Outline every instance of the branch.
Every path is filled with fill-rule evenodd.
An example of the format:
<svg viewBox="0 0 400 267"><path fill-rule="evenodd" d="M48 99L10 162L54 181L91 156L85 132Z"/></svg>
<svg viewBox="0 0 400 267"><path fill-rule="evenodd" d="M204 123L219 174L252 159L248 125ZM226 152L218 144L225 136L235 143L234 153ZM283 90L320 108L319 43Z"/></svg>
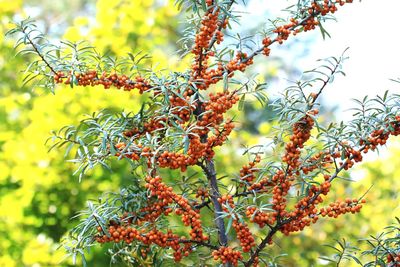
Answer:
<svg viewBox="0 0 400 267"><path fill-rule="evenodd" d="M178 242L181 243L185 244L186 243L194 243L198 245L207 247L214 250L218 250L219 248L219 246L210 244L211 243L208 243L200 241L188 239L178 239ZM169 241L172 241L177 239L169 239Z"/></svg>
<svg viewBox="0 0 400 267"><path fill-rule="evenodd" d="M241 193L237 192L236 193L231 196L233 197L238 197L250 195L261 193L264 193L268 191L263 189L261 190L252 190L240 192ZM193 206L194 209L200 209L207 206L211 203L211 199L208 199L198 204Z"/></svg>
<svg viewBox="0 0 400 267"><path fill-rule="evenodd" d="M319 90L313 98L312 102L309 104L308 108L311 109L314 105L316 101L321 94L324 89L329 82L331 78L336 72L340 65L343 59L343 54L348 50L346 49L342 54L342 55L339 60L336 60L336 63L333 69L331 69L330 76L329 74L328 79L324 80L323 84L322 85Z"/></svg>
<svg viewBox="0 0 400 267"><path fill-rule="evenodd" d="M54 69L45 58L44 56L39 50L36 45L32 40L29 35L26 31L27 28L22 26L21 31L25 36L29 43L31 45L35 52L41 59L46 65L54 75L57 75L57 73Z"/></svg>
<svg viewBox="0 0 400 267"><path fill-rule="evenodd" d="M255 251L252 254L250 258L244 265L246 267L250 267L254 262L256 257L258 257L259 253L264 249L266 245L270 243L274 234L278 231L281 226L282 225L278 224L270 230L268 234L257 247Z"/></svg>
<svg viewBox="0 0 400 267"><path fill-rule="evenodd" d="M279 33L278 36L272 40L271 41L268 45L260 47L247 57L241 60L239 63L245 63L256 56L257 55L262 53L265 48L267 48L274 43L278 41ZM306 22L317 15L319 15L320 11L319 13L313 13L309 15L300 22L297 24L287 29L291 31L292 31L296 29L297 27L301 27L305 25Z"/></svg>
<svg viewBox="0 0 400 267"><path fill-rule="evenodd" d="M214 213L216 225L218 229L219 241L222 246L227 246L228 241L227 236L225 230L224 220L221 216L222 212L223 212L221 203L218 202L218 199L220 196L214 163L215 162L211 159L206 160L206 165L203 164L199 164L208 178L210 186L210 195L211 201L214 206Z"/></svg>

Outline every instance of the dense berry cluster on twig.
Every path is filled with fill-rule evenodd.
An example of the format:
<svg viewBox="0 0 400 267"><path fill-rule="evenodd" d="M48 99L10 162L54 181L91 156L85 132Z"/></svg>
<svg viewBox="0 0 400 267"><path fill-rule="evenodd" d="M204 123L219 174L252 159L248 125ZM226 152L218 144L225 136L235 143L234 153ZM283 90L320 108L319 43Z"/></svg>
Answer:
<svg viewBox="0 0 400 267"><path fill-rule="evenodd" d="M125 75L118 75L114 73L109 74L103 71L101 75L99 75L96 70L92 70L82 73L73 73L65 74L62 72L58 72L54 77L54 82L59 83L69 84L74 83L79 86L91 86L102 85L105 89L109 89L112 85L118 89L122 89L126 91L130 91L134 89L138 89L140 93L142 93L149 90L151 87L148 82L144 80L145 79L139 76L133 79L130 78Z"/></svg>
<svg viewBox="0 0 400 267"><path fill-rule="evenodd" d="M238 261L242 259L243 257L240 251L237 251L229 247L225 247L221 246L218 250L213 251L212 256L213 254L214 260L219 260L224 264L228 263L232 263L235 267L236 266L238 265Z"/></svg>

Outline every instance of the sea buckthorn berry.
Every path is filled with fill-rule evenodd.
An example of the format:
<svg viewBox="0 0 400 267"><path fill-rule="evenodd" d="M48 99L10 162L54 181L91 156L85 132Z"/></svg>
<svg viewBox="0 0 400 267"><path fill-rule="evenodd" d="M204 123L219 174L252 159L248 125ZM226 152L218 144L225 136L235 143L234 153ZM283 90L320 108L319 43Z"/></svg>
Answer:
<svg viewBox="0 0 400 267"><path fill-rule="evenodd" d="M223 246L218 249L219 250L214 250L212 253L212 255L215 261L220 260L223 264L230 263L234 265L232 266L238 266L238 261L242 259L243 259L243 257L240 251L236 251L234 250L230 247L225 247Z"/></svg>
<svg viewBox="0 0 400 267"><path fill-rule="evenodd" d="M252 247L256 246L255 240L248 227L247 224L238 222L239 221L235 220L234 221L232 225L233 227L236 231L238 240L240 241L240 245L242 248L243 252L248 252L250 251Z"/></svg>

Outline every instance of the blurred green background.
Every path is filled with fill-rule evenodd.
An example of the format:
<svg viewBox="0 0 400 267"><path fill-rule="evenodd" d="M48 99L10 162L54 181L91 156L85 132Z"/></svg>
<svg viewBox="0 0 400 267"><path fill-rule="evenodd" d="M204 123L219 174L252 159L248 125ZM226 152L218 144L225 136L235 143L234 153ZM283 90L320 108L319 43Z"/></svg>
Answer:
<svg viewBox="0 0 400 267"><path fill-rule="evenodd" d="M49 146L44 144L52 131L67 125L76 124L88 114L106 108L118 111L135 111L139 106L140 96L135 93L97 88L73 88L58 86L54 95L37 88L22 85L23 71L28 59L14 56L13 39L4 37L4 33L11 27L10 21L30 16L38 20L39 26L52 37L74 41L84 39L89 41L101 52L117 56L132 52L145 51L153 57L143 63L158 70L167 69L181 70L190 65L190 58L180 59L175 52L178 48L176 43L183 33L182 17L171 1L141 0L98 0L55 1L47 0L0 0L0 211L0 266L70 266L70 260L63 260L64 250L58 248L59 240L78 222L69 219L86 206L87 199L94 199L106 191L116 191L130 182L130 170L128 164L122 161L113 163L114 172L110 173L101 169L96 169L79 184L77 175L73 177L74 165L65 161L63 150L48 151ZM287 237L277 236L272 252L276 254L288 253L281 260L282 266L328 266L326 262L319 260L318 256L329 255L332 251L322 244L333 244L335 239L342 237L356 242L357 238L375 234L391 222L395 216L400 214L398 191L400 187L400 156L400 143L391 141L385 156L358 167L353 173L358 182L335 183L332 197L359 197L373 185L367 196L368 202L360 214L343 216L333 221L323 220L301 233ZM238 171L232 167L246 160L237 157L240 144L253 145L263 141L263 137L272 127L267 121L267 109L256 111L257 103L247 103L244 113L238 114L237 122L246 116L246 123L241 124L233 134L230 146L219 150L217 158L218 170L222 173L234 173ZM283 59L272 58L268 63L259 63L253 71L264 71L262 78L273 78L288 63ZM105 254L106 248L99 246L89 254L89 266L109 266L109 260ZM284 70L293 73L294 69Z"/></svg>

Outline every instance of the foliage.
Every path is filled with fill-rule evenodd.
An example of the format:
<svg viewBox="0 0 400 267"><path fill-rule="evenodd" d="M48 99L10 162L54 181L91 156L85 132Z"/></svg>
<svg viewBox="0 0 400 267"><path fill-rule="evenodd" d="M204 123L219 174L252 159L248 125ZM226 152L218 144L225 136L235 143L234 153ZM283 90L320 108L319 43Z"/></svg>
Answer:
<svg viewBox="0 0 400 267"><path fill-rule="evenodd" d="M396 217L397 222L389 226L385 227L385 231L376 236L372 236L359 240L359 243L365 243L368 249L362 251L357 247L352 246L344 240L342 241L337 241L338 247L330 247L338 252L334 255L332 259L324 257L323 259L334 262L338 267L341 261L354 261L360 266L388 266L393 267L399 265L400 261L399 248L400 250L400 219ZM371 260L363 261L361 260L369 257Z"/></svg>
<svg viewBox="0 0 400 267"><path fill-rule="evenodd" d="M180 261L184 264L206 264L212 256L227 266L240 264L247 266L260 264L275 265L277 258L271 250L265 249L278 231L286 235L305 229L321 217L335 217L348 212L359 212L365 200L363 192L355 199L328 199L331 203L326 207L318 206L330 192L331 183L342 178L338 175L363 159L362 154L385 144L389 136L399 134L398 95L385 94L379 98L358 100L353 120L346 124L323 124L318 118L318 97L335 76L344 73L340 70L346 56L327 58L321 66L305 74L309 76L283 91L282 97L269 105L279 117L272 145L261 144L244 150L250 160L238 172L234 179L231 174L215 168L215 149L227 142L236 122L227 116L236 114L231 109L238 101L241 108L247 96L253 96L264 105L269 104L264 92L265 85L258 83L251 77L244 81L233 77L253 63L253 58L260 54L269 56L273 43L283 44L290 36L319 27L326 34L322 24L344 1L300 1L290 9L293 18L287 24L282 20L273 21L271 29L263 30L261 48L251 38L239 39L236 47L217 49L216 45L223 41L223 30L233 21L238 22L240 18L231 11L235 1L177 1L177 5L184 7L191 12L191 24L183 41L186 54L193 55L193 66L184 72L159 72L141 67L142 59L148 60L139 53L117 58L103 55L86 43L65 41L57 45L40 33L30 19L18 23L9 34L20 34L16 45L26 45L19 52L36 55L27 69L26 81L35 80L37 84L53 90L56 84L66 84L73 88L77 86L101 86L106 89L113 87L127 91L139 90L142 105L131 112L108 110L94 113L76 127L69 126L53 133L53 147L67 147L67 156L72 154L81 178L97 165L116 170L115 159L123 159L130 162L134 178L117 193L106 194L95 201L88 202L88 209L80 213L81 221L71 232L63 244L74 258L79 255L85 264L86 250L98 243L112 243L112 262L121 261L133 266L173 264L171 260ZM351 257L346 252L347 245L344 241L339 259ZM203 90L214 89L214 84L223 89L216 93L203 94Z"/></svg>
<svg viewBox="0 0 400 267"><path fill-rule="evenodd" d="M4 37L4 33L12 27L9 20L20 17L27 5L28 12L35 7L33 1L3 1L0 8L1 24L0 64L2 69L0 76L0 188L0 232L0 266L31 266L39 264L43 266L60 266L65 253L59 249L61 238L75 225L75 221L69 219L85 207L88 199L94 199L105 190L116 190L130 182L129 176L120 174L129 172L129 168L117 161L113 166L113 173L94 170L91 174L92 179L83 181L78 185L76 176L73 176L73 167L65 163L63 151L54 150L49 153L45 142L53 130L59 129L65 125L76 124L88 114L106 107L110 110L122 110L128 108L134 111L140 100L134 94L128 95L122 92L111 92L95 89L88 91L71 90L70 86L59 86L57 94L53 95L49 94L39 87L23 86L23 73L26 61L33 58L29 55L24 58L15 56L14 41ZM97 1L98 13L107 13L107 5L121 3L114 11L123 16L133 16L144 13L157 15L157 24L149 25L139 21L132 25L127 22L124 29L132 32L139 25L143 31L150 32L154 30L163 32L173 40L177 38L173 29L175 22L169 18L177 13L172 3L157 7L161 14L154 12L154 6L144 6L137 2L127 4L121 1L103 1ZM91 266L107 266L106 249L95 248L88 260ZM156 55L146 61L165 67L170 64L174 66L179 65L177 58ZM67 16L68 12L75 13L83 6L73 9L71 5L56 1L60 5L39 1L38 5L52 6ZM119 32L110 32L108 36L111 40L117 35L121 40L118 49L133 46L126 34L124 43ZM104 49L99 48L104 40L95 42L99 52L117 54L120 50L113 51L108 45L103 43ZM148 46L150 50L156 49L157 42L142 37L141 46ZM62 35L65 30L58 22L51 29ZM44 19L52 21L50 14L44 9L42 14L37 14ZM89 23L84 26L92 32L96 23ZM74 30L67 30L68 39L73 37ZM71 260L63 262L63 266L71 266ZM164 47L172 44L167 42L162 42ZM74 28L80 29L75 21ZM133 53L141 52L138 47ZM43 28L43 24L39 23L38 27ZM112 26L117 29L116 23Z"/></svg>

